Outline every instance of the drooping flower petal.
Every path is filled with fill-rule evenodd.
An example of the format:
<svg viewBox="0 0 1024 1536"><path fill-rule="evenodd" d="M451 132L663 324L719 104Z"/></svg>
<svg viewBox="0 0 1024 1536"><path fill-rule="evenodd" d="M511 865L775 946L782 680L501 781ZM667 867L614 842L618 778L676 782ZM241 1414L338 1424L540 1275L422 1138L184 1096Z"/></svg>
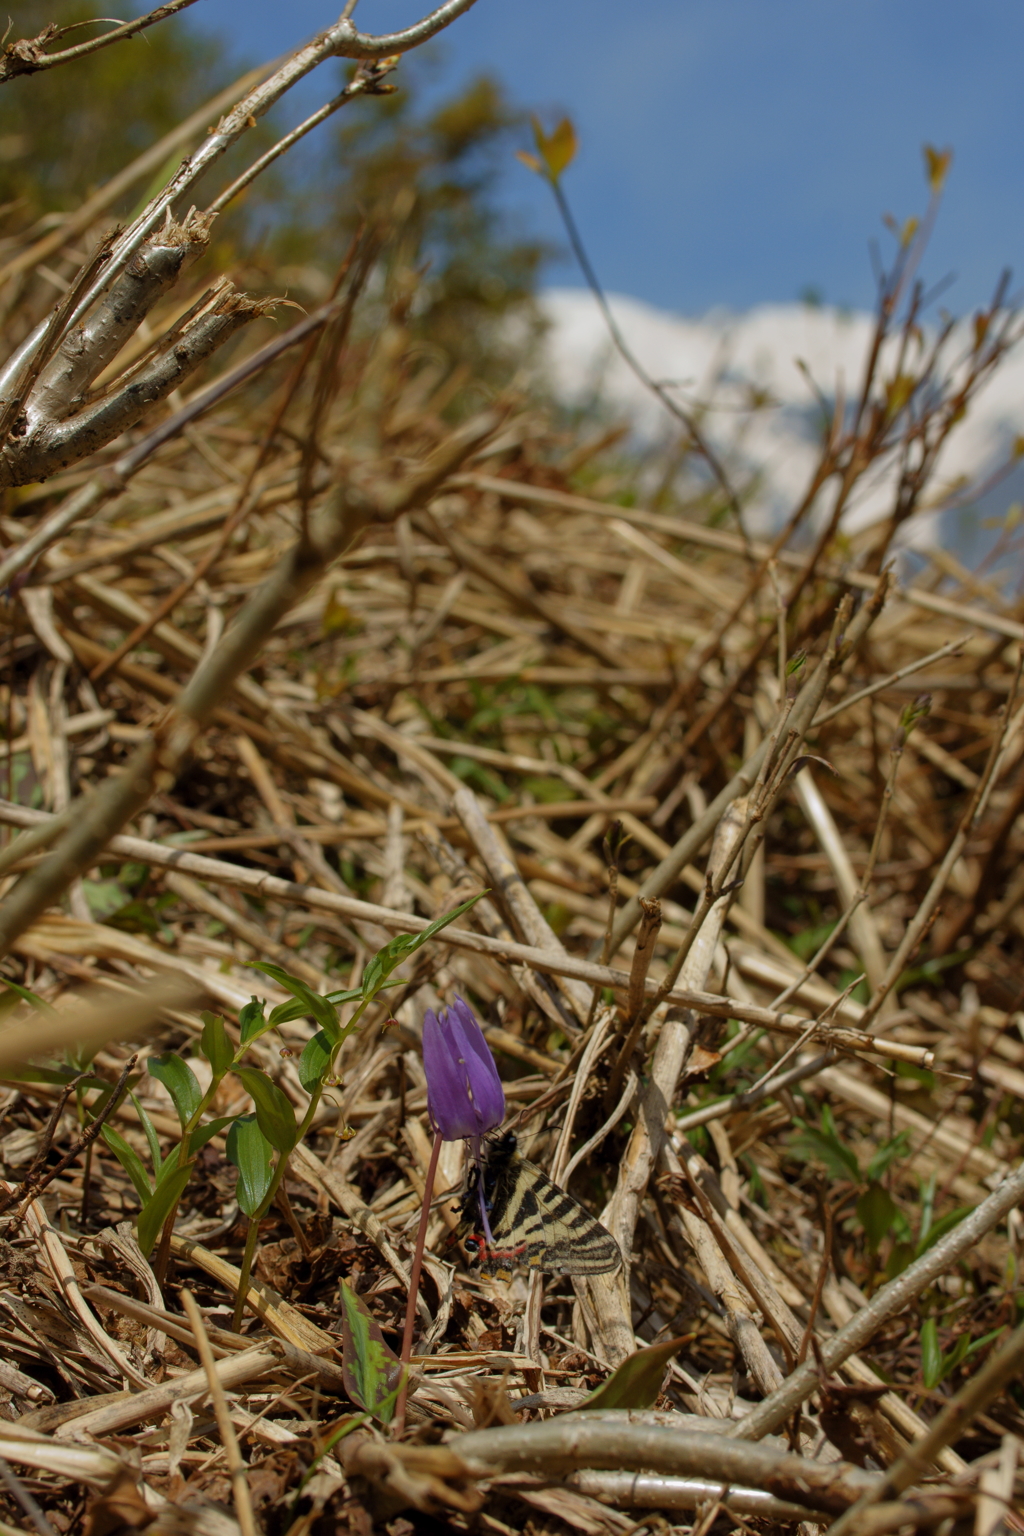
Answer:
<svg viewBox="0 0 1024 1536"><path fill-rule="evenodd" d="M500 1125L505 1113L504 1094L494 1061L479 1024L468 1005L458 996L449 1008L436 1013L428 1009L423 1020L423 1054L430 1118L444 1140L477 1139Z"/></svg>

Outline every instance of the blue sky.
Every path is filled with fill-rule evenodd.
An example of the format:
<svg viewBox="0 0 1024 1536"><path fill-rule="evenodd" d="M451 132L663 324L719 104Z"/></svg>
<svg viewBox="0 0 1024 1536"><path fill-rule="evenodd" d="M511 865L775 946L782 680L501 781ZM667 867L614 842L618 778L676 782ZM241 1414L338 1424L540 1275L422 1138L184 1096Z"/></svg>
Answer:
<svg viewBox="0 0 1024 1536"><path fill-rule="evenodd" d="M867 244L874 237L889 251L880 216L924 211L923 142L954 148L954 160L942 214L923 272L930 279L957 276L943 302L959 313L986 300L1002 266L1024 273L1024 120L1019 68L1024 52L1024 6L1014 0L860 0L853 6L822 0L481 0L440 42L439 88L487 70L501 77L511 98L551 123L564 111L575 123L582 148L565 184L594 263L606 287L685 314L794 299L812 285L832 304L869 306L875 293ZM278 55L336 18L339 0L201 0L187 13L193 25L218 32L246 60ZM544 186L511 159L502 194L511 212L537 234L557 242L561 233ZM361 0L355 17L364 31L390 31L426 10L406 0ZM578 283L579 276L568 260L549 269L548 282ZM331 78L307 86L310 105L330 95Z"/></svg>

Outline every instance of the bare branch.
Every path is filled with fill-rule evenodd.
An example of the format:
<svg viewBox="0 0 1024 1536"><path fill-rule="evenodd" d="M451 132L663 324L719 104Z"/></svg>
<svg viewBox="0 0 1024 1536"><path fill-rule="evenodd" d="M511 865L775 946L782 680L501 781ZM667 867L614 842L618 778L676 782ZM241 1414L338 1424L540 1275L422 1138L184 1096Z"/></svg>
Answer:
<svg viewBox="0 0 1024 1536"><path fill-rule="evenodd" d="M167 2L149 13L132 21L118 25L111 31L91 40L53 54L43 53L45 47L71 31L73 27L59 27L52 23L34 39L22 39L6 45L0 58L0 85L20 75L37 73L67 63L95 52L120 40L130 37L194 4L196 0L167 0Z"/></svg>
<svg viewBox="0 0 1024 1536"><path fill-rule="evenodd" d="M83 486L71 494L39 528L14 549L0 565L0 588L33 563L40 553L107 498L120 493L138 471L159 448L235 389L335 317L345 300L336 300L322 306L224 375L110 465L101 469Z"/></svg>
<svg viewBox="0 0 1024 1536"><path fill-rule="evenodd" d="M316 127L353 99L361 95L382 95L390 93L396 88L383 79L397 65L397 58L384 58L378 62L371 61L362 66L343 91L307 118L256 161L220 194L206 211L209 216L220 212L267 168Z"/></svg>
<svg viewBox="0 0 1024 1536"><path fill-rule="evenodd" d="M1002 1180L998 1188L950 1232L946 1234L896 1278L885 1285L837 1333L823 1341L821 1353L825 1369L832 1372L872 1339L885 1322L903 1312L921 1293L974 1248L1024 1197L1024 1164ZM738 1423L725 1432L730 1438L757 1440L780 1429L794 1412L819 1385L820 1375L818 1365L812 1362L799 1366L773 1395L757 1405Z"/></svg>
<svg viewBox="0 0 1024 1536"><path fill-rule="evenodd" d="M265 66L247 72L221 91L113 176L73 212L67 214L59 225L0 266L0 285L21 272L29 270L91 228L100 216L131 187L163 167L172 153L199 133L236 99L268 74L270 66Z"/></svg>
<svg viewBox="0 0 1024 1536"><path fill-rule="evenodd" d="M196 181L269 111L272 106L317 66L332 57L378 58L407 52L429 39L470 8L476 0L451 0L405 31L376 39L357 32L349 19L340 20L297 51L267 79L246 94L205 139L114 244L108 269L85 293L67 322L69 328L77 324L122 270L156 227ZM19 358L23 363L43 341L32 336Z"/></svg>

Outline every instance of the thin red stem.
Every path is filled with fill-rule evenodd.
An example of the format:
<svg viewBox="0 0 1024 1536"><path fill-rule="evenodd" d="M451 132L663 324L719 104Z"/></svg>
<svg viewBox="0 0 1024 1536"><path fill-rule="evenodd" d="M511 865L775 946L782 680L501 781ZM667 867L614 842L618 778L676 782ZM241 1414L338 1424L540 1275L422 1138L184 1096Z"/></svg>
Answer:
<svg viewBox="0 0 1024 1536"><path fill-rule="evenodd" d="M394 1431L397 1436L403 1432L408 1388L408 1377L423 1256L430 1213L433 1188L442 1142L441 1132L435 1132L433 1144L426 1174L422 1206L411 1270L401 1356L403 1375L394 1418Z"/></svg>

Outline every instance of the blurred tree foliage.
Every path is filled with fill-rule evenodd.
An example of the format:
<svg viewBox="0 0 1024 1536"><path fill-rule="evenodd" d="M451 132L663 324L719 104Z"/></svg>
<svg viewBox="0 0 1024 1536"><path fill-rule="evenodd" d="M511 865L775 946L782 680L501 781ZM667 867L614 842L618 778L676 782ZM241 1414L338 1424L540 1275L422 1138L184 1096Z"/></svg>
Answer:
<svg viewBox="0 0 1024 1536"><path fill-rule="evenodd" d="M217 45L193 30L173 21L56 69L14 79L0 88L0 204L5 205L5 232L24 229L44 214L75 208L88 194L192 112L233 77ZM50 21L67 25L103 16L109 12L92 0L20 0L12 18L10 39L37 36ZM57 47L70 47L108 29L89 25L69 34ZM140 195L141 187L128 197L128 207ZM121 19L138 13L128 8Z"/></svg>
<svg viewBox="0 0 1024 1536"><path fill-rule="evenodd" d="M421 106L430 60L414 54L402 62L397 77L400 87L396 94L340 116L332 154L323 161L325 224L345 244L362 217L396 225L390 251L391 264L422 273L410 315L412 330L440 346L449 356L464 358L485 374L509 361L507 349L518 350L527 333L501 324L516 308L525 313L548 250L537 241L520 238L494 195L526 116L511 106L498 82L487 76L474 79L454 95L431 106Z"/></svg>
<svg viewBox="0 0 1024 1536"><path fill-rule="evenodd" d="M533 327L500 325L517 307L526 318L545 250L515 233L497 205L496 182L508 163L523 119L494 80L480 77L444 100L429 85L437 61L415 54L403 60L393 78L399 88L389 97L356 100L266 175L218 223L205 266L230 273L245 286L319 300L358 225L367 220L389 231L384 263L392 279L418 278L408 321L416 334L454 361L465 360L491 377L508 373ZM66 211L237 76L219 44L196 29L186 14L132 39L51 71L17 79L0 89L0 246L9 250L27 230L45 228L54 213ZM98 0L26 0L18 9L13 36L34 36L52 19L64 24L107 14ZM281 132L273 112L205 181L211 196ZM154 186L134 188L112 215L128 215ZM322 70L325 99L340 83ZM67 46L90 35L84 28L61 43Z"/></svg>

